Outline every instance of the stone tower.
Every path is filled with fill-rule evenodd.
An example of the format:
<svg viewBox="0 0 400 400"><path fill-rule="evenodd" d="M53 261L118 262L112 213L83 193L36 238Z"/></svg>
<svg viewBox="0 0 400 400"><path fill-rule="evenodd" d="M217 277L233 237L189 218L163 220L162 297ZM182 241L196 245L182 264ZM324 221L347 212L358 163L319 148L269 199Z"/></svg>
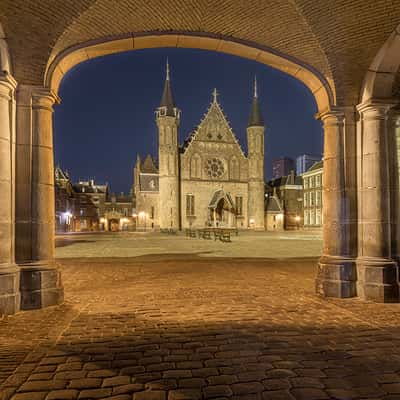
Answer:
<svg viewBox="0 0 400 400"><path fill-rule="evenodd" d="M257 86L257 82L255 78L254 85L254 94L248 123L247 130L248 152L249 171L248 188L248 206L249 226L257 230L264 230L264 132L265 128L258 101Z"/></svg>
<svg viewBox="0 0 400 400"><path fill-rule="evenodd" d="M160 229L180 229L180 213L179 200L180 196L179 189L179 161L178 138L178 129L180 121L180 110L175 106L170 81L169 65L167 60L166 79L164 89L160 105L156 111L156 118L159 134L159 191Z"/></svg>

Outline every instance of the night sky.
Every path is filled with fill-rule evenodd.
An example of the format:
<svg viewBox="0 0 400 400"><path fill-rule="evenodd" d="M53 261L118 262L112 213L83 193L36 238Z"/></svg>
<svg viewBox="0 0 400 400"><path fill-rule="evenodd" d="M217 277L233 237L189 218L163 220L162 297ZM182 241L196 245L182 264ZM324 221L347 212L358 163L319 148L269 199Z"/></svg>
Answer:
<svg viewBox="0 0 400 400"><path fill-rule="evenodd" d="M254 75L257 76L261 108L266 124L265 149L265 168L266 178L271 178L272 160L284 156L295 157L303 153L320 155L322 151L322 132L321 123L315 120L316 106L313 96L304 85L292 77L256 62L220 53L198 50L169 48L140 50L98 58L81 64L72 69L63 80L59 92L62 102L54 110L55 162L70 173L72 180L94 178L99 183L108 182L114 192L128 192L132 184L134 164L138 153L144 155L150 153L157 157L157 130L154 117L154 111L160 102L165 76L165 63L168 56L171 69L171 80L176 104L182 111L179 135L181 143L200 122L212 99L212 92L215 86L219 93L219 101L243 149L247 152L246 137L246 127L251 102Z"/></svg>

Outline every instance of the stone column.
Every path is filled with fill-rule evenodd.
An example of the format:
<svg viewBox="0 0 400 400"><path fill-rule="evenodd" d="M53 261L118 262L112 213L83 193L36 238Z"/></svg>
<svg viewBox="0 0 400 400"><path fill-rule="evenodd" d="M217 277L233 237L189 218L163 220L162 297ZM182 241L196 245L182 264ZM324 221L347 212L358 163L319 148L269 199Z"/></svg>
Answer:
<svg viewBox="0 0 400 400"><path fill-rule="evenodd" d="M17 240L21 241L19 248L21 252L17 260L21 267L21 309L27 309L39 308L51 305L58 304L63 301L63 291L60 275L54 260L55 201L54 196L54 168L53 155L52 108L56 98L52 93L42 87L24 87L20 88L17 116L18 121L17 130L17 177L18 181L17 204Z"/></svg>
<svg viewBox="0 0 400 400"><path fill-rule="evenodd" d="M358 276L357 289L358 295L365 299L380 302L399 302L398 271L397 263L393 260L392 235L392 216L396 216L398 204L394 204L391 194L397 185L392 177L397 177L397 172L394 176L393 159L397 150L394 144L394 129L389 129L388 114L392 104L377 102L369 102L357 106L360 114L360 140L359 209L359 255L357 261L357 272Z"/></svg>
<svg viewBox="0 0 400 400"><path fill-rule="evenodd" d="M350 158L345 149L346 136L345 109L335 109L325 113L320 116L323 122L324 134L324 158L323 181L323 252L319 262L316 283L316 290L318 294L331 297L351 297L356 295L356 282L355 259L353 255L356 249L352 248L352 237L355 233L351 231L352 221L352 205L351 200L346 190L346 177L351 173L346 171L346 162ZM348 168L355 168L355 163L349 163ZM351 172L355 174L355 170Z"/></svg>
<svg viewBox="0 0 400 400"><path fill-rule="evenodd" d="M17 312L20 307L19 278L19 270L14 261L14 216L15 170L14 166L15 158L15 105L14 96L16 85L16 81L8 74L0 73L0 315L5 314L11 314Z"/></svg>
<svg viewBox="0 0 400 400"><path fill-rule="evenodd" d="M400 209L399 211L400 203L400 185L399 178L400 174L399 171L400 165L399 161L400 155L400 107L395 108L390 110L389 119L389 151L390 163L389 161L390 169L390 181L391 217L391 235L392 257L397 263L399 266L400 260Z"/></svg>

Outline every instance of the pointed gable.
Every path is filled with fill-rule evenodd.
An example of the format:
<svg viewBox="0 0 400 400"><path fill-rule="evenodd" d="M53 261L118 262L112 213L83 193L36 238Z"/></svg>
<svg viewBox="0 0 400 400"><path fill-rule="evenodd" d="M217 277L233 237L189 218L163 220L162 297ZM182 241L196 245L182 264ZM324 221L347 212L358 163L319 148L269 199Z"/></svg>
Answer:
<svg viewBox="0 0 400 400"><path fill-rule="evenodd" d="M184 149L185 150L190 147L190 144L194 142L208 142L223 143L236 144L239 148L242 154L244 154L236 137L223 111L221 106L217 100L217 95L215 90L214 93L214 98L200 123L197 128L188 138L185 142Z"/></svg>

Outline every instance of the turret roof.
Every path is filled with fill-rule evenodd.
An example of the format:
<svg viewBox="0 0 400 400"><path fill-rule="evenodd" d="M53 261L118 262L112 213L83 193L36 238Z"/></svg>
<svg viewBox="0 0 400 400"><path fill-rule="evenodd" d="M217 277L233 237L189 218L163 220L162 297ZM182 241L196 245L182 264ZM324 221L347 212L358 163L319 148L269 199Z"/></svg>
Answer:
<svg viewBox="0 0 400 400"><path fill-rule="evenodd" d="M264 123L262 115L260 109L258 101L257 85L257 81L255 77L254 86L254 92L253 99L248 122L248 127L257 126L264 126Z"/></svg>
<svg viewBox="0 0 400 400"><path fill-rule="evenodd" d="M170 73L168 60L167 59L166 72L166 78L164 88L160 105L160 107L165 107L166 111L165 115L170 116L175 116L174 107L175 109L175 104L172 91L170 80Z"/></svg>

